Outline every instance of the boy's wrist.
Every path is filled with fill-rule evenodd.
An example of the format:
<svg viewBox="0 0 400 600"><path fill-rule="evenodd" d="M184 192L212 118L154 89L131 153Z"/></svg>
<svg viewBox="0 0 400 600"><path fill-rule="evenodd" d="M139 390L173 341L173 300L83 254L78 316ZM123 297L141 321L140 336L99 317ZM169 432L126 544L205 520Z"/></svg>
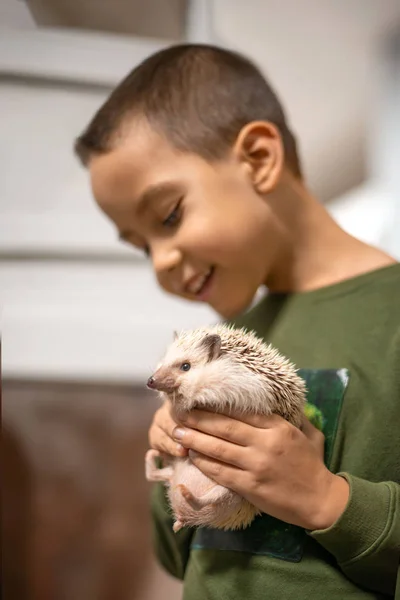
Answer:
<svg viewBox="0 0 400 600"><path fill-rule="evenodd" d="M310 526L306 528L311 531L322 530L330 528L342 515L348 503L350 490L348 482L342 477L329 472L329 477L323 495L319 502L319 509L310 519Z"/></svg>

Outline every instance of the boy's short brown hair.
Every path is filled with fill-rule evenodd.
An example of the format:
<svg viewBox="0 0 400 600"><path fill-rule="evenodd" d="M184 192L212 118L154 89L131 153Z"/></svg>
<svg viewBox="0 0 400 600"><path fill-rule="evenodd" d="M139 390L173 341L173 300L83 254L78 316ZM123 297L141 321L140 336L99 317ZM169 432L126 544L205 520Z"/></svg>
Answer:
<svg viewBox="0 0 400 600"><path fill-rule="evenodd" d="M184 44L169 47L152 55L131 71L115 89L93 118L86 129L76 141L75 150L83 164L87 164L92 155L109 152L123 136L123 126L135 117L145 117L149 124L162 134L179 150L196 153L208 160L222 159L232 147L242 127L253 121L260 120L271 122L278 128L282 138L285 154L285 162L295 176L301 177L301 168L294 137L287 124L283 109L275 93L255 65L238 53L217 47L201 44Z"/></svg>

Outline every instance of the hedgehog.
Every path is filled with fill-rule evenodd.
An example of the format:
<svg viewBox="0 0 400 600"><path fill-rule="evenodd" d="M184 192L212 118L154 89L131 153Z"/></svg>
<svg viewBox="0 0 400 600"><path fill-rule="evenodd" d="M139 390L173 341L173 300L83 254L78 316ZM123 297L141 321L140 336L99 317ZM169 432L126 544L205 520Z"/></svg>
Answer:
<svg viewBox="0 0 400 600"><path fill-rule="evenodd" d="M217 412L229 412L237 418L246 414L268 415L277 414L299 428L302 422L306 391L304 381L297 373L295 366L274 348L261 340L254 332L225 325L219 325L180 332L176 337L147 383L148 387L159 392L163 400L169 399L177 416L197 408ZM260 512L256 507L233 491L218 484L202 473L189 458L163 457L163 467L159 468L158 461L161 455L157 450L148 450L145 460L146 479L150 481L163 481L166 485L169 502L175 519L173 529L176 533L183 527L209 527L226 530L245 529Z"/></svg>

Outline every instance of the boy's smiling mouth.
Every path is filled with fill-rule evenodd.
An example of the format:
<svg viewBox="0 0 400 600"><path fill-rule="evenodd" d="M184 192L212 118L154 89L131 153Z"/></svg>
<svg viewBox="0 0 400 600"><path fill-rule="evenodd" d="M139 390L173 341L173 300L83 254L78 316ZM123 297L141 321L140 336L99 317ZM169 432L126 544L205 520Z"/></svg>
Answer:
<svg viewBox="0 0 400 600"><path fill-rule="evenodd" d="M184 292L189 294L194 295L199 299L204 299L203 297L208 290L210 281L215 269L214 267L210 267L207 272L193 277L183 285Z"/></svg>

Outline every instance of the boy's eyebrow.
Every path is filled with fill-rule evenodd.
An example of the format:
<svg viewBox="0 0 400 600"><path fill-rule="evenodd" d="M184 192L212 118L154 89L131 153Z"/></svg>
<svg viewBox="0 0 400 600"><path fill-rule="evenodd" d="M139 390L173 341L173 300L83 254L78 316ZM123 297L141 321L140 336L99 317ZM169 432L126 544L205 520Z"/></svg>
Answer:
<svg viewBox="0 0 400 600"><path fill-rule="evenodd" d="M153 203L169 194L177 193L181 188L177 183L170 181L166 181L151 185L141 193L137 201L136 215L141 215L148 207L150 203ZM118 232L119 240L126 240L131 237L133 232L128 230Z"/></svg>

